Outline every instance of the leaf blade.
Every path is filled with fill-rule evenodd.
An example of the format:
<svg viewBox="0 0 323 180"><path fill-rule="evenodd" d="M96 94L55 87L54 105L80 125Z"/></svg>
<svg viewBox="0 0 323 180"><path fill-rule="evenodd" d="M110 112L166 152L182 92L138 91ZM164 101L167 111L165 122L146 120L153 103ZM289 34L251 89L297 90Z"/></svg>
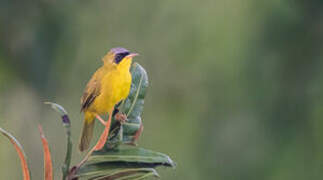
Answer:
<svg viewBox="0 0 323 180"><path fill-rule="evenodd" d="M9 139L9 140L14 146L20 159L23 175L24 180L30 180L31 176L30 175L30 171L27 163L26 156L22 147L18 140L12 135L8 132L1 128L0 127L0 132L6 137Z"/></svg>
<svg viewBox="0 0 323 180"><path fill-rule="evenodd" d="M131 143L133 143L134 139L134 136L138 130L139 130L142 123L141 115L143 111L144 105L144 100L148 86L149 85L147 72L145 70L140 64L136 63L135 62L131 69L132 79L131 91L130 91L129 95L123 104L122 111L127 113L128 120L127 123L123 124L124 131L123 134L123 138L122 140L124 144Z"/></svg>
<svg viewBox="0 0 323 180"><path fill-rule="evenodd" d="M159 165L167 166L171 167L175 167L176 165L171 159L170 157L162 153L153 151L146 149L138 147L128 146L122 145L124 146L120 146L118 149L110 150L105 152L101 151L94 152L89 159L88 158L87 164L91 164L111 162L120 162L149 164L158 166Z"/></svg>
<svg viewBox="0 0 323 180"><path fill-rule="evenodd" d="M51 156L47 139L46 139L42 129L41 125L39 125L39 130L42 143L44 154L44 179L47 180L52 180L53 178L53 169L52 165Z"/></svg>
<svg viewBox="0 0 323 180"><path fill-rule="evenodd" d="M50 105L54 110L58 112L61 116L66 115L67 115L67 111L60 105L56 103L50 102L44 102L44 104Z"/></svg>

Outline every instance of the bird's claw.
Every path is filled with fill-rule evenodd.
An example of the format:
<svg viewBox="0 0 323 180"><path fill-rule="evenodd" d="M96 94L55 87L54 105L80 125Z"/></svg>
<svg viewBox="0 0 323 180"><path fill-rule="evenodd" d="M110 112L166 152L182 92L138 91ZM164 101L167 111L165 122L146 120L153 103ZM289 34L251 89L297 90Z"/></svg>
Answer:
<svg viewBox="0 0 323 180"><path fill-rule="evenodd" d="M124 124L127 120L128 122L128 119L126 115L126 114L118 112L119 113L116 113L114 117L115 117L115 121L116 119L119 123L120 121L120 124Z"/></svg>

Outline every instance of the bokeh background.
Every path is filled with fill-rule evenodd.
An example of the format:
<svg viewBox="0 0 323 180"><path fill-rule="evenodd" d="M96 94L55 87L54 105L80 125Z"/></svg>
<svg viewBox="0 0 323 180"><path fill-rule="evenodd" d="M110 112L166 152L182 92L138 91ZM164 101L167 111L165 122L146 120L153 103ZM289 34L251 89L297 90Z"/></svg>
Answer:
<svg viewBox="0 0 323 180"><path fill-rule="evenodd" d="M175 170L164 168L159 169L162 179L175 180L217 179L226 180L286 180L323 179L323 3L319 0L275 0L269 1L247 0L206 0L202 1L184 0L90 0L38 0L32 1L0 0L0 126L15 135L24 147L29 159L33 178L42 180L43 174L42 163L42 150L37 125L42 124L50 144L54 162L55 178L60 179L60 169L65 153L65 135L58 115L42 103L46 101L58 102L67 109L72 120L74 147L73 163L78 163L82 155L76 149L81 127L80 100L84 87L92 74L101 64L101 57L112 47L121 46L142 54L135 60L145 67L149 75L150 85L146 99L143 117L145 129L139 142L141 146L168 154L178 163ZM21 179L20 162L12 146L4 137L0 137L0 179ZM98 131L103 128L97 126Z"/></svg>

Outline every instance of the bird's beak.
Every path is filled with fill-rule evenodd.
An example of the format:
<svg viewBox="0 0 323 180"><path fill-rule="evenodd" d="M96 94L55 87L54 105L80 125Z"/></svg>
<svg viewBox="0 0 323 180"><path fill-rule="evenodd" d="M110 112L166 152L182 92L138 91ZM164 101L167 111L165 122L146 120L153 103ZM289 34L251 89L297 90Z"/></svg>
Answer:
<svg viewBox="0 0 323 180"><path fill-rule="evenodd" d="M132 58L139 55L138 53L131 53L126 57Z"/></svg>

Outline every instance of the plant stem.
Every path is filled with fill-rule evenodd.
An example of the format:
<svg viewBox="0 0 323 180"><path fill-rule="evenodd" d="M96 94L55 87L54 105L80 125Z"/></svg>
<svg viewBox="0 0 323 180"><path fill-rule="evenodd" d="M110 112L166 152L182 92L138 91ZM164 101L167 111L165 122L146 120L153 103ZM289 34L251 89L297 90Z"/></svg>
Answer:
<svg viewBox="0 0 323 180"><path fill-rule="evenodd" d="M70 163L71 163L72 147L72 143L71 136L70 123L69 119L67 115L63 115L65 116L62 116L63 122L63 124L66 130L67 140L67 149L65 159L65 161L62 167L63 178L61 179L65 180L68 175L69 171ZM67 122L69 123L64 123Z"/></svg>
<svg viewBox="0 0 323 180"><path fill-rule="evenodd" d="M70 120L65 109L61 106L58 104L50 102L46 102L44 103L49 105L56 111L61 115L63 126L65 127L67 138L67 149L66 154L65 161L62 167L62 171L63 175L62 179L64 180L68 177L70 164L71 163L72 149L71 130L70 128L71 126Z"/></svg>

